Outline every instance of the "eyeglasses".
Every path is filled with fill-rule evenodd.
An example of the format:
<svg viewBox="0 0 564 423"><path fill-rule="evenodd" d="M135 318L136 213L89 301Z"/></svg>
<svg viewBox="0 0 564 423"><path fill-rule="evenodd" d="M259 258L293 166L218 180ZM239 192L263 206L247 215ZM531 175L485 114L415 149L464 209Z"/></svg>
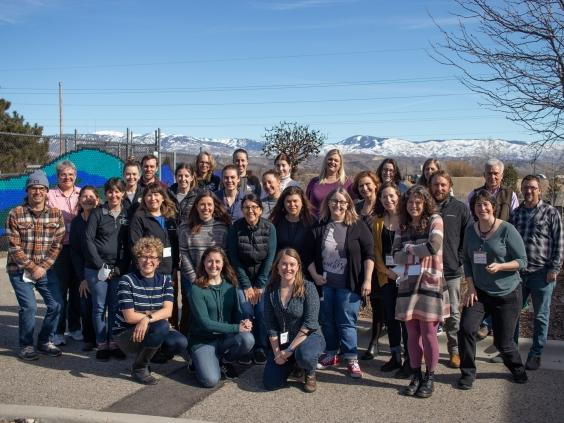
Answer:
<svg viewBox="0 0 564 423"><path fill-rule="evenodd" d="M159 257L155 256L141 256L137 259L139 259L139 261L151 261L153 262L159 260Z"/></svg>
<svg viewBox="0 0 564 423"><path fill-rule="evenodd" d="M330 199L329 202L332 205L348 206L348 202L347 201L332 199Z"/></svg>
<svg viewBox="0 0 564 423"><path fill-rule="evenodd" d="M243 207L243 211L255 211L259 209L260 209L260 207L256 205L252 205L254 206L247 206Z"/></svg>

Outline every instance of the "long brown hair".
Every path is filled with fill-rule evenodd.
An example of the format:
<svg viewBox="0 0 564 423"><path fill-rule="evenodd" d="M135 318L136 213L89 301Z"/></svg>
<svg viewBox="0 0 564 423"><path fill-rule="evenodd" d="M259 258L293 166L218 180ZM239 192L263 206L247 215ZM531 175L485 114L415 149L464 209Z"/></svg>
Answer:
<svg viewBox="0 0 564 423"><path fill-rule="evenodd" d="M192 207L188 216L188 227L190 228L191 234L198 234L204 222L200 218L197 207L200 200L206 197L212 198L214 205L213 219L223 222L228 227L231 223L231 219L225 208L219 199L210 191L206 190L198 194L195 199L193 207Z"/></svg>
<svg viewBox="0 0 564 423"><path fill-rule="evenodd" d="M228 259L223 249L217 246L211 246L206 249L203 254L196 270L197 277L194 284L201 288L205 288L209 287L209 278L204 265L206 258L212 253L217 253L222 256L223 264L221 275L223 279L224 279L236 288L237 288L238 284L237 276Z"/></svg>
<svg viewBox="0 0 564 423"><path fill-rule="evenodd" d="M161 213L166 219L170 219L175 217L177 212L176 208L174 204L170 199L168 195L165 190L159 182L152 182L146 186L143 192L142 199L139 209L146 211L148 211L147 207L145 203L145 197L152 193L157 193L161 195L163 199L160 209Z"/></svg>
<svg viewBox="0 0 564 423"><path fill-rule="evenodd" d="M299 217L301 222L308 227L313 225L316 220L311 210L311 206L309 201L300 187L296 186L290 186L285 188L276 203L270 214L269 220L276 226L281 219L287 214L285 207L285 200L288 196L297 195L300 197L302 204Z"/></svg>
<svg viewBox="0 0 564 423"><path fill-rule="evenodd" d="M284 248L279 251L276 257L272 267L270 282L266 287L266 291L270 293L280 288L281 278L278 272L278 266L283 256L288 256L297 260L298 264L298 270L294 281L292 293L292 297L298 297L303 298L305 295L305 284L303 275L302 264L299 254L294 248Z"/></svg>
<svg viewBox="0 0 564 423"><path fill-rule="evenodd" d="M347 209L345 212L345 217L343 223L347 226L351 226L360 218L356 212L353 201L350 195L344 187L338 187L330 192L323 200L320 209L320 221L326 223L330 221L331 217L331 213L329 207L329 203L334 195L339 194L343 195L347 202Z"/></svg>
<svg viewBox="0 0 564 423"><path fill-rule="evenodd" d="M435 201L427 189L420 185L414 185L407 190L403 195L401 203L400 214L400 226L402 231L408 230L411 226L410 224L412 219L407 210L407 204L410 196L413 195L422 199L424 204L422 215L418 224L415 228L415 232L421 234L426 230L429 224L430 218L433 214L437 213L437 207Z"/></svg>

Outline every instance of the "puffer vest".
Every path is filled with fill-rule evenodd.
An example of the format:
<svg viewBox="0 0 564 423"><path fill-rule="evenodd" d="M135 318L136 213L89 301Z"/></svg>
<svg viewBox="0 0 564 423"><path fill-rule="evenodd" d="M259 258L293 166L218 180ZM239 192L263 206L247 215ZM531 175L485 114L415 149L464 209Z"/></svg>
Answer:
<svg viewBox="0 0 564 423"><path fill-rule="evenodd" d="M268 255L270 231L272 227L266 219L261 218L256 226L250 226L244 218L237 220L234 224L234 228L236 232L237 242L238 248L237 252L239 260L241 261L250 280L254 281L261 265Z"/></svg>

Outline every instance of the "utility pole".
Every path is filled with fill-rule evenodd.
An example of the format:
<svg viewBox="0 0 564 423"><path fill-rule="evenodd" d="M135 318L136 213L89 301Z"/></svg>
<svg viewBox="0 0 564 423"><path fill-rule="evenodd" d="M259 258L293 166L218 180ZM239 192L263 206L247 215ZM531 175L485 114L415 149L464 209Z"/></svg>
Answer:
<svg viewBox="0 0 564 423"><path fill-rule="evenodd" d="M64 131L63 122L63 83L59 81L59 126L60 136L59 140L60 148L60 154L61 156L64 152L63 141L63 135Z"/></svg>

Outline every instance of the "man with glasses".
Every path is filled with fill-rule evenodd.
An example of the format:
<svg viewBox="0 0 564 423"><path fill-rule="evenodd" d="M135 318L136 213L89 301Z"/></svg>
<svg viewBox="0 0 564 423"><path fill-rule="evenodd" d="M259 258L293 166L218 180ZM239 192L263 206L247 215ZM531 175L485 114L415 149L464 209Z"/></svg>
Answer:
<svg viewBox="0 0 564 423"><path fill-rule="evenodd" d="M564 247L564 237L560 215L554 207L542 201L541 194L540 179L533 175L528 175L521 181L521 189L524 200L520 206L513 212L510 221L522 236L526 248L528 263L526 269L521 272L524 305L530 294L533 306L534 316L533 342L526 363L526 370L535 370L540 367L542 350L547 341L549 323L551 299L556 280L562 266ZM517 324L516 337L517 342L519 332Z"/></svg>
<svg viewBox="0 0 564 423"><path fill-rule="evenodd" d="M7 271L19 305L19 339L20 349L18 356L21 360L31 361L39 358L34 345L34 333L37 305L34 293L34 288L40 293L47 308L37 342L37 351L50 356L56 357L61 355L61 351L52 342L57 325L62 301L57 280L51 269L60 252L65 234L65 225L61 211L45 204L49 185L46 174L38 169L28 177L26 184L26 197L23 204L14 208L9 212L6 225L6 233L9 243L7 266Z"/></svg>

